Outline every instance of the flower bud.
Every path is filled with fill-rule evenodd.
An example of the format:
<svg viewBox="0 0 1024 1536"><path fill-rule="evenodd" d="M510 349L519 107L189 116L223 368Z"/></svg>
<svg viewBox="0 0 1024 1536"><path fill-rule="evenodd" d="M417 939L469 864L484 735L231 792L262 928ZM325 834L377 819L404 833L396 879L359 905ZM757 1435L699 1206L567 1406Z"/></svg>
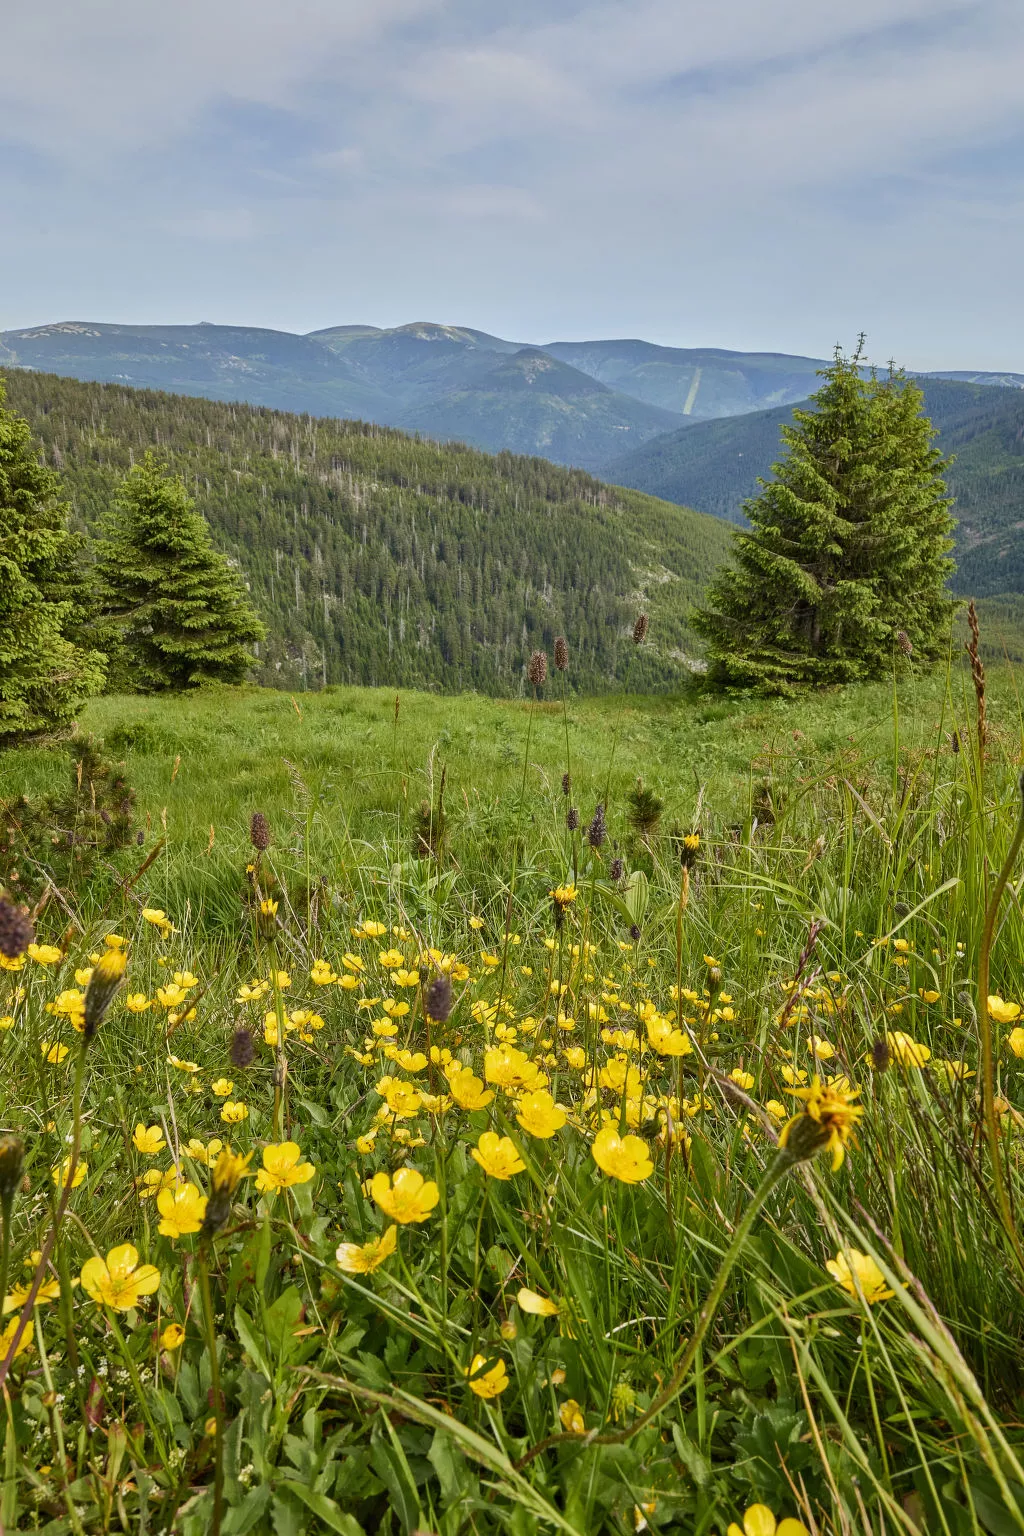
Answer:
<svg viewBox="0 0 1024 1536"><path fill-rule="evenodd" d="M20 1138L9 1135L0 1139L0 1205L5 1211L9 1210L22 1178L25 1147Z"/></svg>

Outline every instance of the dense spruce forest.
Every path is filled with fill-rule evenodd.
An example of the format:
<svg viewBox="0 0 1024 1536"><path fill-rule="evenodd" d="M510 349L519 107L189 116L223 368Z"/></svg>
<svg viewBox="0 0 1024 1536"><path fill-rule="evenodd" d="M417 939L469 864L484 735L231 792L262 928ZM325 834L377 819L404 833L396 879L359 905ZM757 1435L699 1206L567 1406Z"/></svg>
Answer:
<svg viewBox="0 0 1024 1536"><path fill-rule="evenodd" d="M62 477L78 528L95 536L122 475L150 448L183 479L210 524L216 545L239 566L270 635L259 648L259 681L292 689L342 683L403 685L509 694L522 690L524 656L565 633L572 652L571 686L582 691L614 688L627 678L647 690L677 685L701 650L686 617L728 549L728 529L715 519L530 458L421 441L380 427L12 370L3 375L10 406L28 418L44 458ZM639 608L652 614L651 642L638 660L629 636Z"/></svg>

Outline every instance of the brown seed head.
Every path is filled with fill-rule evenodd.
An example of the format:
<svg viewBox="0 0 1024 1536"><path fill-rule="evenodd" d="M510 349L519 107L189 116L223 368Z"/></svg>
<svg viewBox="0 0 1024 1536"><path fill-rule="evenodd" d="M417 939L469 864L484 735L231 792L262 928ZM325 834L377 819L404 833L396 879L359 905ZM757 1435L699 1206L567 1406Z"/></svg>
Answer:
<svg viewBox="0 0 1024 1536"><path fill-rule="evenodd" d="M270 829L268 821L264 813L259 810L252 814L250 824L250 839L253 847L258 851L265 851L270 845Z"/></svg>
<svg viewBox="0 0 1024 1536"><path fill-rule="evenodd" d="M431 1020L437 1023L445 1023L450 1016L453 1006L453 995L450 977L445 973L434 978L427 986L425 992L425 1005L426 1011Z"/></svg>
<svg viewBox="0 0 1024 1536"><path fill-rule="evenodd" d="M647 635L649 624L649 620L646 613L641 613L637 618L634 624L633 631L633 643L637 646L641 645L644 641Z"/></svg>
<svg viewBox="0 0 1024 1536"><path fill-rule="evenodd" d="M527 673L528 679L532 686L541 687L547 680L547 657L544 651L534 651L531 656L528 664Z"/></svg>
<svg viewBox="0 0 1024 1536"><path fill-rule="evenodd" d="M0 896L0 954L9 959L16 959L22 955L35 937L33 925L27 913L4 898Z"/></svg>
<svg viewBox="0 0 1024 1536"><path fill-rule="evenodd" d="M567 640L560 636L555 639L553 660L555 669L561 672L567 671L569 663L569 657Z"/></svg>

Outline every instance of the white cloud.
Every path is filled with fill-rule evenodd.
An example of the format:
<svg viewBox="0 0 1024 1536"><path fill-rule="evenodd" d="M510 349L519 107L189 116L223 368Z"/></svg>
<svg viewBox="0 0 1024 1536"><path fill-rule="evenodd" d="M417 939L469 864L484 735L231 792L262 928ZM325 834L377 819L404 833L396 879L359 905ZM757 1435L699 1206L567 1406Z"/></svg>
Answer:
<svg viewBox="0 0 1024 1536"><path fill-rule="evenodd" d="M937 336L965 358L971 337L1009 367L1021 306L1010 274L1024 259L1019 173L999 161L998 147L1024 132L1024 11L1017 0L857 0L550 0L514 8L482 0L157 0L36 0L5 19L0 100L7 134L45 156L20 182L8 162L13 238L1 249L10 326L57 311L90 315L95 302L133 304L136 317L160 318L175 309L299 327L349 320L399 321L414 313L523 336L647 333L658 339L820 351L863 323L892 333L905 356ZM104 272L130 249L139 288L108 284ZM974 178L961 168L965 154L987 169ZM170 233L174 261L156 247Z"/></svg>

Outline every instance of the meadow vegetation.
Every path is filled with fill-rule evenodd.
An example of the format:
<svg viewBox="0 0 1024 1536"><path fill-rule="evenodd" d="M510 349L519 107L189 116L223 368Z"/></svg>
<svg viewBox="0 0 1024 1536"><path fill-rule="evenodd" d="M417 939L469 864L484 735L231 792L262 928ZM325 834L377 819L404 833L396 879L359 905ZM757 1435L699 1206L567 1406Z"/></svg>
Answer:
<svg viewBox="0 0 1024 1536"><path fill-rule="evenodd" d="M5 906L1 998L4 1437L0 1514L5 1530L527 1533L993 1533L1024 1530L1021 1248L1024 944L1016 871L1001 894L996 880L1021 821L1019 706L1009 668L988 677L983 721L966 667L923 678L901 657L893 681L790 701L626 696L562 702L557 670L525 701L330 688L311 696L215 687L180 696L91 700L72 751L29 746L0 758L4 887L33 912L32 943Z"/></svg>

